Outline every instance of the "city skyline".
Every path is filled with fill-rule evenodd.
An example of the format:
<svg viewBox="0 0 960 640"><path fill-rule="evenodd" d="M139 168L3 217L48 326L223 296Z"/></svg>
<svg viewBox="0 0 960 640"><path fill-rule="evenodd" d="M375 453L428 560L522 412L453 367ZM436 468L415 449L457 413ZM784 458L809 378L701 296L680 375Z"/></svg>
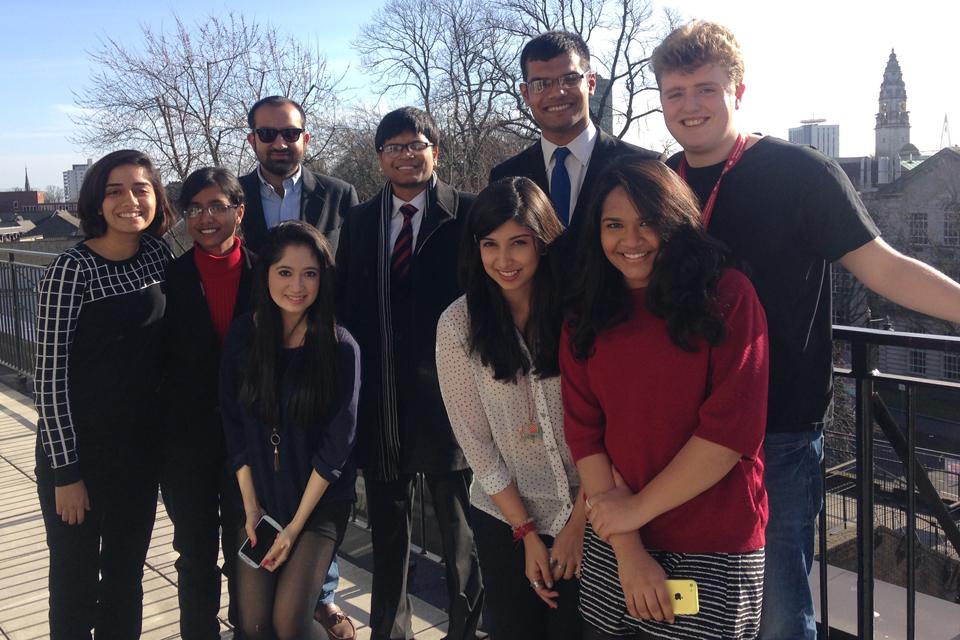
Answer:
<svg viewBox="0 0 960 640"><path fill-rule="evenodd" d="M880 84L891 48L897 52L906 85L912 127L910 140L923 152L938 150L944 114L960 123L960 85L950 82L941 62L956 58L950 35L960 21L960 7L944 7L933 21L928 12L902 10L902 4L890 1L839 3L817 0L774 12L754 0L734 6L703 0L687 0L679 7L684 17L714 20L729 26L738 37L746 55L746 93L739 118L745 128L786 139L788 129L813 116L840 125L840 154L846 157L873 154L875 117ZM73 96L88 81L90 70L86 52L99 46L99 38L112 37L131 47L140 44L139 21L157 28L173 24L169 6L122 6L96 0L83 4L58 1L43 14L43 30L14 29L7 43L7 61L0 73L6 86L15 88L0 108L0 190L22 185L25 165L34 189L63 184L63 173L93 154L71 144ZM331 6L303 6L288 0L278 0L267 7L247 0L232 1L230 9L318 44L326 53L332 68L347 73L348 99L373 102L377 96L349 43L385 0L363 0ZM669 137L657 113L626 138L656 149ZM212 12L223 16L229 10L223 2L203 1L177 12L188 23ZM30 24L34 18L32 6L5 7L4 14L16 24ZM391 95L380 106L396 106L403 101Z"/></svg>

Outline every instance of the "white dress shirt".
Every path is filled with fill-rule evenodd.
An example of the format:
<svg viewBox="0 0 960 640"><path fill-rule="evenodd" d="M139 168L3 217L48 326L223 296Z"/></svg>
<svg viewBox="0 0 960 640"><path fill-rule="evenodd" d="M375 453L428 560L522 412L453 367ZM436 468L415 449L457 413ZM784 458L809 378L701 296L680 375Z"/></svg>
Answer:
<svg viewBox="0 0 960 640"><path fill-rule="evenodd" d="M284 195L281 197L272 186L265 179L258 165L257 172L260 182L261 199L267 230L284 220L299 220L301 211L302 173L302 167L298 167L296 173L283 181Z"/></svg>
<svg viewBox="0 0 960 640"><path fill-rule="evenodd" d="M416 213L411 217L412 233L412 243L413 251L416 252L418 234L424 215L424 209L426 205L426 190L422 191L410 201L406 201L399 198L395 195L392 195L393 212L390 221L390 244L389 244L391 255L403 224L403 216L399 209L406 204L410 204L417 209Z"/></svg>
<svg viewBox="0 0 960 640"><path fill-rule="evenodd" d="M564 163L570 179L571 188L570 209L570 221L576 208L579 193L583 183L598 136L598 130L591 120L587 125L586 129L566 146L570 151ZM552 173L556 164L555 151L559 147L541 136L541 145L544 157L548 185L552 187Z"/></svg>
<svg viewBox="0 0 960 640"><path fill-rule="evenodd" d="M477 479L471 489L471 503L484 512L509 524L489 495L501 492L514 482L529 514L534 518L538 533L555 537L571 517L578 494L580 480L571 452L564 439L560 376L542 379L532 374L519 378L517 384L495 380L492 368L484 366L478 353L469 354L469 322L466 299L463 295L442 314L438 324L436 353L441 392L454 433ZM531 423L529 400L532 404L534 421L543 435L541 440L525 440L519 432ZM521 339L523 350L529 355Z"/></svg>

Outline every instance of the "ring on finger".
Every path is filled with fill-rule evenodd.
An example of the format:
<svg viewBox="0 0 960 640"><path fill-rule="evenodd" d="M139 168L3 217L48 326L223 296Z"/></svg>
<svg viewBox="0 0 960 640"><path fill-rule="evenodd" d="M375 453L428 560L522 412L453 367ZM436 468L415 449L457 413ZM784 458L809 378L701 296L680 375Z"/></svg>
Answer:
<svg viewBox="0 0 960 640"><path fill-rule="evenodd" d="M589 498L585 498L585 503L588 509L592 509L593 508L589 500Z"/></svg>
<svg viewBox="0 0 960 640"><path fill-rule="evenodd" d="M534 589L538 589L543 585L541 581L538 580L533 582L529 585Z"/></svg>
<svg viewBox="0 0 960 640"><path fill-rule="evenodd" d="M560 570L563 571L567 568L566 567L565 565L557 564L555 568Z"/></svg>
<svg viewBox="0 0 960 640"><path fill-rule="evenodd" d="M555 558L550 558L549 562L551 566L554 566L558 564L558 560Z"/></svg>

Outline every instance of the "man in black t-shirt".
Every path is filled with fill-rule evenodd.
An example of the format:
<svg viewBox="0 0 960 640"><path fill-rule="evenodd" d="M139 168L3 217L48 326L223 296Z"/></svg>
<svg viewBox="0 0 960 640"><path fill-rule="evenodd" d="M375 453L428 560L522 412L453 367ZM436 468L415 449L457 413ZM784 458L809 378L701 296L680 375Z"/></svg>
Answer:
<svg viewBox="0 0 960 640"><path fill-rule="evenodd" d="M744 262L767 316L770 338L770 377L767 433L764 444L765 472L770 518L766 531L766 561L760 638L816 638L815 615L808 579L813 560L815 521L823 503L820 465L824 428L832 422L832 357L830 263L838 261L872 290L902 306L960 323L960 285L923 263L901 255L884 242L850 182L836 163L813 149L739 131L734 117L745 94L743 59L733 33L718 24L695 21L673 31L655 51L652 60L659 87L666 126L684 150L668 161L697 193L704 207L704 220L710 234L724 241L735 256Z"/></svg>

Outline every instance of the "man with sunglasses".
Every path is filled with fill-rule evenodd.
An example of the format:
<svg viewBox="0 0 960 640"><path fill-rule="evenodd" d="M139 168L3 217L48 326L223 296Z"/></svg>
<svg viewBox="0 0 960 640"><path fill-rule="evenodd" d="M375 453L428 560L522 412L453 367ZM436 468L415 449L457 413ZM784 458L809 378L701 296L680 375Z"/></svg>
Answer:
<svg viewBox="0 0 960 640"><path fill-rule="evenodd" d="M265 241L268 229L283 220L294 219L306 221L321 231L336 253L342 223L350 208L359 202L354 186L340 180L304 169L301 164L310 135L305 129L305 115L301 105L283 96L270 96L257 101L248 112L248 123L251 131L246 137L261 164L254 171L239 178L245 194L246 212L241 223L242 240L246 248L257 253ZM334 555L314 616L332 640L350 640L356 636L355 624L334 602L334 594L339 584L338 558Z"/></svg>
<svg viewBox="0 0 960 640"><path fill-rule="evenodd" d="M569 229L562 237L562 249L572 263L592 189L600 172L614 159L625 156L659 159L659 154L624 142L600 130L591 122L589 102L596 89L596 76L590 69L590 54L586 44L578 34L562 31L549 31L539 35L524 46L520 61L524 81L520 86L521 94L541 130L541 139L519 154L495 167L490 173L490 183L505 177L522 176L530 178L549 196L563 225Z"/></svg>
<svg viewBox="0 0 960 640"><path fill-rule="evenodd" d="M269 228L282 220L293 219L303 220L318 228L336 251L341 226L348 210L359 202L355 188L346 182L305 169L301 165L310 134L306 132L304 111L298 103L281 96L270 96L257 101L248 113L248 123L251 130L247 138L260 163L256 170L240 178L245 194L247 212L242 223L243 241L250 250L258 252L264 241Z"/></svg>

